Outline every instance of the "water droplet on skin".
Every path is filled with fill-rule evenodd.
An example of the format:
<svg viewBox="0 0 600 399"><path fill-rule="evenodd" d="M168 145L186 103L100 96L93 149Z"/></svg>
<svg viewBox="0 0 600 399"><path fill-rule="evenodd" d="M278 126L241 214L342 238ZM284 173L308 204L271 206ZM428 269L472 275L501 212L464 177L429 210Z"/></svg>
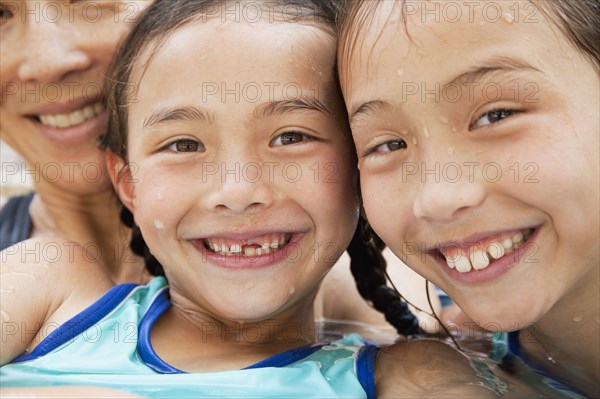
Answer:
<svg viewBox="0 0 600 399"><path fill-rule="evenodd" d="M578 315L572 318L572 321L578 323L582 321L583 319L583 317Z"/></svg>
<svg viewBox="0 0 600 399"><path fill-rule="evenodd" d="M10 318L8 314L4 311L0 309L0 317L6 322L10 321Z"/></svg>
<svg viewBox="0 0 600 399"><path fill-rule="evenodd" d="M295 287L291 287L289 290L289 294L291 295L295 293Z"/></svg>
<svg viewBox="0 0 600 399"><path fill-rule="evenodd" d="M398 68L396 72L398 76L403 76L404 72L404 69L402 68L399 69Z"/></svg>
<svg viewBox="0 0 600 399"><path fill-rule="evenodd" d="M426 126L423 130L423 134L425 138L429 138L430 136L429 131L427 127Z"/></svg>
<svg viewBox="0 0 600 399"><path fill-rule="evenodd" d="M412 142L416 147L417 143L417 138L413 136L412 138Z"/></svg>
<svg viewBox="0 0 600 399"><path fill-rule="evenodd" d="M158 230L164 229L165 226L164 225L160 220L155 220L154 223L155 228L160 229Z"/></svg>
<svg viewBox="0 0 600 399"><path fill-rule="evenodd" d="M506 22L509 24L512 24L514 21L514 16L512 14L508 13L503 13L501 18Z"/></svg>
<svg viewBox="0 0 600 399"><path fill-rule="evenodd" d="M454 155L455 147L449 147L447 151L448 155L448 156L452 157Z"/></svg>

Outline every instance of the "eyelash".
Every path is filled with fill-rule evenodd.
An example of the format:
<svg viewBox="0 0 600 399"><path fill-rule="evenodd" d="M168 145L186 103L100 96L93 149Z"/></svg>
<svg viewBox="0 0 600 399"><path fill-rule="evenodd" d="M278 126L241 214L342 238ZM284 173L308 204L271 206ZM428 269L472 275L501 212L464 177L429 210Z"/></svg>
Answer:
<svg viewBox="0 0 600 399"><path fill-rule="evenodd" d="M4 5L0 5L0 24L1 24L7 21L14 16L10 9L6 6Z"/></svg>
<svg viewBox="0 0 600 399"><path fill-rule="evenodd" d="M199 152L204 152L205 149L202 143L196 140L190 139L179 139L169 143L161 148L160 151L170 151L174 153L178 153ZM181 143L185 143L195 145L198 147L192 151L179 151L176 146Z"/></svg>
<svg viewBox="0 0 600 399"><path fill-rule="evenodd" d="M363 157L365 157L374 154L380 155L408 148L408 145L405 140L401 139L397 140L390 140L383 143L377 145L367 150ZM377 150L384 146L387 146L387 151ZM393 143L397 148L392 149L389 145Z"/></svg>
<svg viewBox="0 0 600 399"><path fill-rule="evenodd" d="M303 142L307 142L316 141L315 137L299 131L287 131L280 134L273 138L269 144L271 146L284 146L298 144ZM291 135L296 135L293 137L298 138L299 135L302 139L301 141L296 141L291 143L285 144L281 142L277 144L277 141L281 141L286 134L289 139Z"/></svg>
<svg viewBox="0 0 600 399"><path fill-rule="evenodd" d="M494 109L483 114L477 118L475 120L469 127L470 130L481 127L488 126L501 122L510 117L514 115L522 112L522 111L511 109ZM477 125L479 121L481 121L484 117L488 117L492 114L497 114L499 113L502 115L495 121L489 121L488 123L481 125Z"/></svg>

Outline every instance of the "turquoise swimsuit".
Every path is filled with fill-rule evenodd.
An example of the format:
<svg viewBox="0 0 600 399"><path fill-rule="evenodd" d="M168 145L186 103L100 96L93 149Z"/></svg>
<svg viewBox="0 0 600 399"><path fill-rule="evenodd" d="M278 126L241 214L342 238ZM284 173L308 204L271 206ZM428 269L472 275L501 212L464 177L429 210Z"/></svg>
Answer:
<svg viewBox="0 0 600 399"><path fill-rule="evenodd" d="M66 385L100 386L123 390L145 397L218 397L375 398L374 371L376 347L366 344L358 335L349 335L336 342L302 347L281 353L241 370L203 373L189 373L183 372L166 363L154 352L150 340L150 332L154 323L170 305L166 280L158 276L146 285L125 284L114 287L88 308L52 331L31 353L23 354L0 369L0 384L3 388Z"/></svg>

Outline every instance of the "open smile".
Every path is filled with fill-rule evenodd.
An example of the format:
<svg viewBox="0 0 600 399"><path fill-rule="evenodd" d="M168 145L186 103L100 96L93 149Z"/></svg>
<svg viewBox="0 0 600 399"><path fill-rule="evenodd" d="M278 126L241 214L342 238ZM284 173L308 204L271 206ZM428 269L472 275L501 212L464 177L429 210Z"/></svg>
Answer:
<svg viewBox="0 0 600 399"><path fill-rule="evenodd" d="M95 117L105 111L104 105L100 102L89 104L81 108L68 113L52 114L41 114L29 115L30 118L45 126L56 128L69 128L80 124Z"/></svg>
<svg viewBox="0 0 600 399"><path fill-rule="evenodd" d="M526 245L536 237L540 227L534 227L518 230L509 231L487 236L478 240L457 242L445 242L427 250L426 253L431 256L449 273L458 279L473 282L493 278L506 271L516 262L522 259L526 259L525 252L532 245Z"/></svg>
<svg viewBox="0 0 600 399"><path fill-rule="evenodd" d="M239 240L218 237L205 239L203 241L204 247L211 252L223 256L243 256L248 257L266 255L271 254L282 249L289 244L292 237L292 233L277 233L259 236L247 239Z"/></svg>

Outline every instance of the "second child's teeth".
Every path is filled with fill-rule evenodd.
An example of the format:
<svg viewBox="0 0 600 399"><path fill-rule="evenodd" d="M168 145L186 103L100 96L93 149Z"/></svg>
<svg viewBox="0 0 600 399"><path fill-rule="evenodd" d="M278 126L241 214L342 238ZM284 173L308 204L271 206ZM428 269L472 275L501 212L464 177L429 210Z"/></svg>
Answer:
<svg viewBox="0 0 600 399"><path fill-rule="evenodd" d="M41 124L53 127L61 128L65 128L77 125L82 123L85 121L93 118L104 111L104 107L100 101L99 103L92 104L80 109L67 114L39 115L39 119Z"/></svg>
<svg viewBox="0 0 600 399"><path fill-rule="evenodd" d="M456 269L459 273L465 273L473 270L482 270L489 266L491 260L497 260L519 248L525 241L525 237L523 232L519 232L511 238L507 238L501 241L493 241L481 247L472 247L463 249L459 249L455 247L442 251L446 259L447 266L452 269Z"/></svg>

